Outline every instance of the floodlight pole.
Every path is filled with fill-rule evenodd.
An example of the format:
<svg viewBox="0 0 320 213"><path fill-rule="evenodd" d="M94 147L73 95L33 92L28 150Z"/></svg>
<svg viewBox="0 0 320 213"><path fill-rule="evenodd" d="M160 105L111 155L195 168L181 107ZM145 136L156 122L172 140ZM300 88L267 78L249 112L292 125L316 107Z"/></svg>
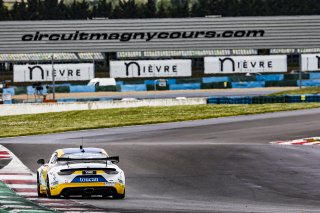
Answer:
<svg viewBox="0 0 320 213"><path fill-rule="evenodd" d="M93 70L94 78L96 76L95 73L95 57L93 52L92 55L92 60L93 66Z"/></svg>
<svg viewBox="0 0 320 213"><path fill-rule="evenodd" d="M52 88L53 100L55 100L55 80L54 65L54 54L52 54L52 59L51 57L52 61Z"/></svg>
<svg viewBox="0 0 320 213"><path fill-rule="evenodd" d="M156 93L157 87L156 89L157 83L158 80L156 79L154 82L154 99L156 99Z"/></svg>
<svg viewBox="0 0 320 213"><path fill-rule="evenodd" d="M299 89L303 88L302 87L302 67L301 63L302 61L302 57L300 53L299 60Z"/></svg>

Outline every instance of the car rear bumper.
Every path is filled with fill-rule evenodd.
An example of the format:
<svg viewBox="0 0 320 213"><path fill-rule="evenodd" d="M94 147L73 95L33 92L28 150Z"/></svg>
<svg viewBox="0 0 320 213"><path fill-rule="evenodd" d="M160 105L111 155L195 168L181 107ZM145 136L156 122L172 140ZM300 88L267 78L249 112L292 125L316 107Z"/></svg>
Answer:
<svg viewBox="0 0 320 213"><path fill-rule="evenodd" d="M67 196L72 195L84 195L82 196L89 195L97 195L110 196L115 194L116 193L116 189L113 187L75 187L73 188L66 188L62 190L61 195Z"/></svg>
<svg viewBox="0 0 320 213"><path fill-rule="evenodd" d="M104 195L108 196L114 194L115 192L119 194L124 194L125 187L123 184L119 183L114 183L114 185L113 186L109 185L111 183L98 182L96 183L67 183L61 184L54 186L52 186L50 191L52 196L65 195Z"/></svg>

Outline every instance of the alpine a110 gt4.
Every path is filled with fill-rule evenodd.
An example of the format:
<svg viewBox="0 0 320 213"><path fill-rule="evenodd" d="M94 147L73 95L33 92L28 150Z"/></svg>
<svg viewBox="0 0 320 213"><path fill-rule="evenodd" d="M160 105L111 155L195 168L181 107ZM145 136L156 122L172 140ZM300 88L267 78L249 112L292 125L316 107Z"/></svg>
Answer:
<svg viewBox="0 0 320 213"><path fill-rule="evenodd" d="M123 199L125 196L125 177L124 173L115 163L119 163L119 156L109 157L107 153L104 149L96 148L83 148L81 145L80 148L68 148L55 150L47 164L43 159L38 160L38 164L42 165L37 171L37 190L40 197L46 196L50 198L62 196L67 197L75 195L81 195L84 197L90 197L93 195L100 195L104 197L112 196L115 199Z"/></svg>

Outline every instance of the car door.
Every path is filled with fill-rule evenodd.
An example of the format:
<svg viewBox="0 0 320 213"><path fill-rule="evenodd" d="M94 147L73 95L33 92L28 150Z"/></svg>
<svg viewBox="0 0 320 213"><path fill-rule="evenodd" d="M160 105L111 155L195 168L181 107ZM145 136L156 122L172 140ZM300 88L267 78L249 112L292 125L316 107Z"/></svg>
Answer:
<svg viewBox="0 0 320 213"><path fill-rule="evenodd" d="M54 152L51 157L48 163L43 165L42 172L41 171L44 182L46 182L46 179L48 171L56 164L57 160L57 152Z"/></svg>

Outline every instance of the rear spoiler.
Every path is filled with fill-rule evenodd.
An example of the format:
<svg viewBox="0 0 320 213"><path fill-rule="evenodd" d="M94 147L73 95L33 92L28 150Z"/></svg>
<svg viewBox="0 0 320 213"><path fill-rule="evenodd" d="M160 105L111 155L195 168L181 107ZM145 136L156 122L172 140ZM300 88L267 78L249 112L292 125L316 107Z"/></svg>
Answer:
<svg viewBox="0 0 320 213"><path fill-rule="evenodd" d="M64 161L68 162L73 161L82 161L86 160L91 161L111 161L113 163L119 163L119 156L112 156L114 157L100 158L65 158L61 157L63 158L58 158L57 161Z"/></svg>

